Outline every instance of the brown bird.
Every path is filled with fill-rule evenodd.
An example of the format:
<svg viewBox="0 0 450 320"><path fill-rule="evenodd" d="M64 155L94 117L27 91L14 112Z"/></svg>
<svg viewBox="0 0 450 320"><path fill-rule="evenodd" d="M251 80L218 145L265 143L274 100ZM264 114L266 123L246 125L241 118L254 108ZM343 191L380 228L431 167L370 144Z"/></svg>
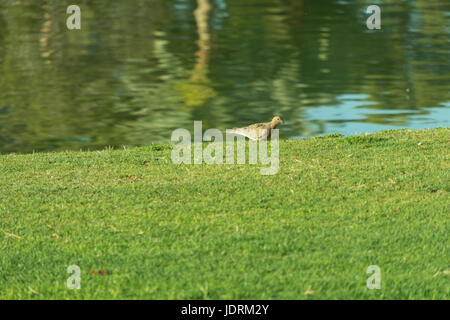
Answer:
<svg viewBox="0 0 450 320"><path fill-rule="evenodd" d="M271 134L271 129L275 129L279 124L283 123L282 119L278 116L275 116L270 122L253 124L246 127L240 128L235 128L226 131L229 133L240 135L247 137L252 140L266 140L270 138Z"/></svg>

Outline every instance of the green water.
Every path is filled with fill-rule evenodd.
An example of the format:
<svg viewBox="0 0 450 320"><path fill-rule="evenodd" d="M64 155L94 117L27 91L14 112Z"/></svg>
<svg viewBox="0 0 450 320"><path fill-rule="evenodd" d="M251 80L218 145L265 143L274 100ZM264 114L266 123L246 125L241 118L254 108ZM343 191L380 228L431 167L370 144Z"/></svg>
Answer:
<svg viewBox="0 0 450 320"><path fill-rule="evenodd" d="M222 129L270 120L275 113L287 121L280 129L280 136L294 138L331 133L349 134L399 128L429 128L449 125L450 113L449 30L450 4L449 0L381 1L244 0L122 0L66 1L60 0L34 1L0 0L0 153L74 149L87 149L169 143L171 132L178 128L193 129L193 120L203 120L203 129L214 128ZM72 3L81 7L81 30L68 30L66 26L66 9ZM368 30L366 7L377 3L381 8L381 30Z"/></svg>

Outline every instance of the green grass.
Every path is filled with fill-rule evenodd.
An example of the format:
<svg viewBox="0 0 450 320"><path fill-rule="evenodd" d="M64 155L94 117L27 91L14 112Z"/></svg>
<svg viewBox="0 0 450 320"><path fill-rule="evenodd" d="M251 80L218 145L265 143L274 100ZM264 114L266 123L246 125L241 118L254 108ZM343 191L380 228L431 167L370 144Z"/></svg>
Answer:
<svg viewBox="0 0 450 320"><path fill-rule="evenodd" d="M24 155L0 155L0 295L1 299L237 299L450 299L449 231L449 128L419 131L405 130L386 131L374 134L344 137L335 135L311 139L280 141L280 171L274 176L261 176L259 165L174 165L171 161L171 149L167 146L93 152L40 153ZM73 263L81 267L81 290L68 290L66 268ZM381 290L368 290L366 268L377 264L381 269ZM94 275L89 272L106 268L108 275Z"/></svg>

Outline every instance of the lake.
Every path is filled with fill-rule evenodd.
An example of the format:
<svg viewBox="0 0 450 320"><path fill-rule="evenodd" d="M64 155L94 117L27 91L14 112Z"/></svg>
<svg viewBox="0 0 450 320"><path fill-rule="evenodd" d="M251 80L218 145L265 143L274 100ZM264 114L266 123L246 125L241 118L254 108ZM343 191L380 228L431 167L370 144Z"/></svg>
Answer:
<svg viewBox="0 0 450 320"><path fill-rule="evenodd" d="M268 120L278 114L286 121L280 128L280 137L293 139L333 133L352 134L402 128L418 129L449 126L450 116L449 12L448 0L374 1L250 0L153 0L144 1L104 0L70 2L58 0L38 1L0 0L0 153L64 150L92 150L105 148L170 143L171 132L179 127L193 130L193 120L203 120L203 129L213 128L224 129ZM81 30L68 30L66 9L72 3L81 8ZM365 11L372 4L380 5L381 13L381 29L368 29L365 22L371 14Z"/></svg>

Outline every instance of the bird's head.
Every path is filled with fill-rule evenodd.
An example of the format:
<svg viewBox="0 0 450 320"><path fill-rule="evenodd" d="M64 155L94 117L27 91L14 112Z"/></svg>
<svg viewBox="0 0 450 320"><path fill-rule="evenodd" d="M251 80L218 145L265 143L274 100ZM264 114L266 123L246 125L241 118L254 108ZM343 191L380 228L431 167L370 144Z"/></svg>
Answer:
<svg viewBox="0 0 450 320"><path fill-rule="evenodd" d="M273 127L275 127L280 124L284 122L283 121L281 118L282 117L276 116L272 119L271 123Z"/></svg>

